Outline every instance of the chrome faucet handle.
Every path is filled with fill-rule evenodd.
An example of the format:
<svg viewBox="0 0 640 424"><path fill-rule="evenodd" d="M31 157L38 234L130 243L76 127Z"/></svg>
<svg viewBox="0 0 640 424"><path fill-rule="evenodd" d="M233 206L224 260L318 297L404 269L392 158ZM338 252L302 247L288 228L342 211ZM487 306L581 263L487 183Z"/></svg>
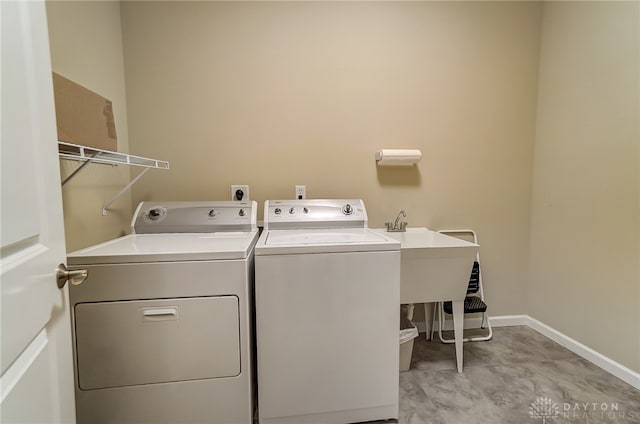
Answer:
<svg viewBox="0 0 640 424"><path fill-rule="evenodd" d="M401 210L398 214L396 218L394 223L388 222L384 223L387 228L387 232L406 232L406 228L408 224L408 222L402 222L400 221L400 217L402 216L406 217L407 215L405 211Z"/></svg>
<svg viewBox="0 0 640 424"><path fill-rule="evenodd" d="M399 224L401 215L406 218L407 215L405 211L403 210L401 210L398 214L396 218L393 226L394 230L399 230L400 228ZM406 224L405 222L405 226L406 228Z"/></svg>
<svg viewBox="0 0 640 424"><path fill-rule="evenodd" d="M401 210L398 214L395 221L394 226L395 227L397 227L398 223L400 219L400 216L402 216L406 218L407 215L405 211L403 210Z"/></svg>

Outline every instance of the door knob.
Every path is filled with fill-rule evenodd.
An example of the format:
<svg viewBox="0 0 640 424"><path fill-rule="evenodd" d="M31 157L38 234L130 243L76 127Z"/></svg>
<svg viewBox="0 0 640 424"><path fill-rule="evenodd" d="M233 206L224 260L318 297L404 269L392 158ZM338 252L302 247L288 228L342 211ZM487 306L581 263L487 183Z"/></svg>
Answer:
<svg viewBox="0 0 640 424"><path fill-rule="evenodd" d="M56 273L57 285L61 290L69 279L72 285L78 285L82 283L88 276L88 269L68 270L65 265L61 263L57 266Z"/></svg>

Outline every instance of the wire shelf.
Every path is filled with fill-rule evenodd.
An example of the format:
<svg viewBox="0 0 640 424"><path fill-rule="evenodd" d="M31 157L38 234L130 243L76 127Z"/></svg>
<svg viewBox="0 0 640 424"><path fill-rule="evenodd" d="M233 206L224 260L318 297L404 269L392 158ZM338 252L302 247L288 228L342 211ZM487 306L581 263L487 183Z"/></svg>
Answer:
<svg viewBox="0 0 640 424"><path fill-rule="evenodd" d="M161 169L169 169L169 162L137 156L116 152L96 148L68 143L58 141L59 151L59 157L63 159L79 161L116 165L120 164L150 168Z"/></svg>
<svg viewBox="0 0 640 424"><path fill-rule="evenodd" d="M62 181L62 187L73 178L87 165L91 163L97 163L115 165L127 165L146 168L114 196L109 201L105 203L102 209L102 215L105 216L110 205L129 189L150 169L169 169L169 162L132 155L64 142L58 141L59 155L60 159L79 161L83 163Z"/></svg>

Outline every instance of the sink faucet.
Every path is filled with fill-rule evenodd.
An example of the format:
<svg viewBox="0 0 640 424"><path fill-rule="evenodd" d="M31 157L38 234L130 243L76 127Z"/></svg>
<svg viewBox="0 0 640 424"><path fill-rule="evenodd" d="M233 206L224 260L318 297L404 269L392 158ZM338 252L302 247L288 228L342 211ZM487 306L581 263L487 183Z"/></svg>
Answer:
<svg viewBox="0 0 640 424"><path fill-rule="evenodd" d="M400 222L400 218L401 216L406 218L407 216L406 212L402 209L398 214L393 224L390 222L385 223L388 232L406 232L406 229L408 222Z"/></svg>
<svg viewBox="0 0 640 424"><path fill-rule="evenodd" d="M394 227L392 228L396 229L399 228L400 216L405 217L405 219L407 215L405 211L403 210L401 210L398 214L394 223Z"/></svg>

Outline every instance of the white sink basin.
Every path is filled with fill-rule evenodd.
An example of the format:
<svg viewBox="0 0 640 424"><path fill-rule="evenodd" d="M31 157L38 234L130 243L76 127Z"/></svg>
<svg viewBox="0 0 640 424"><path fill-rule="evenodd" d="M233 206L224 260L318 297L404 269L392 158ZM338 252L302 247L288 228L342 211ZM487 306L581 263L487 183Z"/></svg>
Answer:
<svg viewBox="0 0 640 424"><path fill-rule="evenodd" d="M380 232L401 242L401 303L420 303L451 300L464 300L472 267L479 245L446 235L423 228L407 228L407 232L388 232L384 229L375 229L376 232Z"/></svg>

